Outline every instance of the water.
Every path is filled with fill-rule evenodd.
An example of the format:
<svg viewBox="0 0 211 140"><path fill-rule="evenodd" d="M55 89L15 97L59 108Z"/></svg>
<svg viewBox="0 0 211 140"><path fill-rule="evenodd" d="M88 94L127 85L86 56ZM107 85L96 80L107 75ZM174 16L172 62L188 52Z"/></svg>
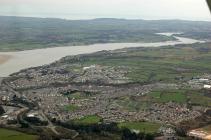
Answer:
<svg viewBox="0 0 211 140"><path fill-rule="evenodd" d="M179 40L177 41L171 41L152 43L117 43L99 44L80 46L71 46L59 47L42 49L30 50L23 51L17 52L0 52L0 55L7 55L11 56L11 60L10 58L6 63L0 64L0 77L5 77L15 72L17 72L21 70L26 68L40 66L42 65L51 63L64 57L68 55L76 55L80 54L91 53L104 50L113 50L125 48L138 47L158 47L170 45L185 44L202 43L205 41L201 41L188 38L178 37L174 36ZM168 35L169 33L165 34Z"/></svg>

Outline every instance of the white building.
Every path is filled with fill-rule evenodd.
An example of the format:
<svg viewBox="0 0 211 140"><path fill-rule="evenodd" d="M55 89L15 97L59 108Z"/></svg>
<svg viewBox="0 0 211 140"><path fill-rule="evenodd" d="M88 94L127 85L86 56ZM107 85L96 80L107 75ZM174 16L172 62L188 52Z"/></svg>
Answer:
<svg viewBox="0 0 211 140"><path fill-rule="evenodd" d="M83 70L92 69L90 68L95 68L96 66L97 65L92 65L88 67L83 67Z"/></svg>
<svg viewBox="0 0 211 140"><path fill-rule="evenodd" d="M204 85L204 88L207 89L211 89L211 85Z"/></svg>

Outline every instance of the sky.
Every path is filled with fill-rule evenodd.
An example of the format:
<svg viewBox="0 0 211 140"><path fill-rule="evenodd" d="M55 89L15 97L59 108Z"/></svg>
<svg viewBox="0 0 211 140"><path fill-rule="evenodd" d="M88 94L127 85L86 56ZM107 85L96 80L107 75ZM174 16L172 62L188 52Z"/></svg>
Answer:
<svg viewBox="0 0 211 140"><path fill-rule="evenodd" d="M0 0L0 15L14 16L37 17L48 17L70 19L82 19L105 18L114 18L137 19L148 19L152 20L163 19L174 19L197 20L207 20L211 21L211 16L205 0Z"/></svg>

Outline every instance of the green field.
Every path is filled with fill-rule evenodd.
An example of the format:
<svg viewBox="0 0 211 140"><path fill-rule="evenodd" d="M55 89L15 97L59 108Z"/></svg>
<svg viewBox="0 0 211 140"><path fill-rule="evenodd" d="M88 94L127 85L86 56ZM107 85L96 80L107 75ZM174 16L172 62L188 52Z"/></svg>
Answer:
<svg viewBox="0 0 211 140"><path fill-rule="evenodd" d="M146 96L148 96L152 97L152 102L159 102L163 103L172 102L170 101L182 104L189 102L191 104L203 106L211 106L211 98L205 95L206 91L207 92L209 91L201 90L197 90L186 89L182 90L167 90L153 91Z"/></svg>
<svg viewBox="0 0 211 140"><path fill-rule="evenodd" d="M126 96L115 100L115 104L117 104L127 110L132 111L137 111L147 109L151 103L150 99L151 100L152 99L147 98L149 99L143 99L133 98Z"/></svg>
<svg viewBox="0 0 211 140"><path fill-rule="evenodd" d="M189 104L202 106L211 107L211 99L210 97L205 95L208 91L208 94L210 94L209 91L204 90L200 90L182 89L178 90L174 89L167 89L163 90L156 90L149 93L145 96L135 97L131 96L131 97L126 96L116 99L113 103L115 106L116 104L119 106L123 109L130 111L138 111L148 109L154 103L165 103L172 102L180 104L184 104L189 103Z"/></svg>
<svg viewBox="0 0 211 140"><path fill-rule="evenodd" d="M4 129L0 128L0 140L37 140L38 138L38 136L32 135L30 135L23 133L11 130Z"/></svg>
<svg viewBox="0 0 211 140"><path fill-rule="evenodd" d="M149 133L153 134L157 132L161 125L156 123L144 122L127 122L123 123L119 123L118 126L120 128L127 128L131 130L137 130L144 133Z"/></svg>
<svg viewBox="0 0 211 140"><path fill-rule="evenodd" d="M211 107L211 97L209 96L205 96L204 93L206 91L195 91L191 90L186 92L187 96L190 101L190 103L199 105L203 106L206 106ZM208 94L210 94L209 92Z"/></svg>
<svg viewBox="0 0 211 140"><path fill-rule="evenodd" d="M77 124L87 125L94 124L99 124L97 123L101 122L102 119L98 116L94 115L90 115L92 116L86 116L80 119L73 120L74 123Z"/></svg>
<svg viewBox="0 0 211 140"><path fill-rule="evenodd" d="M82 93L80 92L76 92L72 94L69 94L68 97L70 98L81 99L82 97Z"/></svg>
<svg viewBox="0 0 211 140"><path fill-rule="evenodd" d="M209 126L206 126L202 128L200 129L209 133L211 133L211 125L207 125Z"/></svg>
<svg viewBox="0 0 211 140"><path fill-rule="evenodd" d="M185 93L183 92L185 91L179 90L174 90L176 91L172 90L167 91L163 90L165 91L154 91L150 93L149 92L149 96L150 96L155 100L153 101L165 103L169 102L173 101L171 102L182 103L186 103L187 101L187 97Z"/></svg>
<svg viewBox="0 0 211 140"><path fill-rule="evenodd" d="M74 99L72 98L77 99L82 99L90 97L89 96L89 94L84 92L80 92L76 91L77 92L69 93L65 94L65 96L71 99Z"/></svg>
<svg viewBox="0 0 211 140"><path fill-rule="evenodd" d="M69 111L74 111L78 109L78 106L74 105L66 105L65 107L64 105L64 110Z"/></svg>

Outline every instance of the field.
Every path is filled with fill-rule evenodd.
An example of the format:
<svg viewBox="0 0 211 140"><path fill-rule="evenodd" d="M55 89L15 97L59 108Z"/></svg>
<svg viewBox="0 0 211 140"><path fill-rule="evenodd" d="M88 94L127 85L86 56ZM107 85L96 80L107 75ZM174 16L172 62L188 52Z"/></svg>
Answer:
<svg viewBox="0 0 211 140"><path fill-rule="evenodd" d="M127 96L116 99L114 103L126 110L133 111L137 111L144 110L149 108L151 104L156 103L165 103L172 102L180 104L184 104L189 103L189 104L202 106L211 107L211 98L205 95L207 91L201 90L182 89L178 90L172 89L166 89L164 90L156 90L151 92L145 96L139 97L133 98L135 97L129 97Z"/></svg>
<svg viewBox="0 0 211 140"><path fill-rule="evenodd" d="M101 120L101 118L97 116L93 115L89 116L86 116L80 119L73 120L74 123L77 124L87 125L96 124L100 122Z"/></svg>
<svg viewBox="0 0 211 140"><path fill-rule="evenodd" d="M184 92L184 91L179 90L175 91L174 90L171 90L167 91L154 91L149 94L149 96L151 96L156 102L160 102L165 103L173 101L172 102L182 103L186 103L187 101L187 97Z"/></svg>
<svg viewBox="0 0 211 140"><path fill-rule="evenodd" d="M211 106L211 98L205 95L207 91L203 90L196 90L185 89L181 90L166 90L154 91L146 95L152 97L152 102L159 102L166 103L171 101L174 102L182 104L190 102L189 103L191 104L203 106ZM210 94L209 92L208 94Z"/></svg>
<svg viewBox="0 0 211 140"><path fill-rule="evenodd" d="M181 90L166 90L154 91L146 95L152 97L151 101L153 102L157 102L166 103L172 101L170 102L174 102L182 104L188 103L196 105L205 106L211 106L211 98L205 95L207 91L203 90L195 90L185 89Z"/></svg>
<svg viewBox="0 0 211 140"><path fill-rule="evenodd" d="M113 103L115 105L117 105L121 107L122 109L130 111L142 111L150 108L150 106L154 103L164 103L173 102L179 104L189 104L203 106L207 107L211 107L211 98L206 96L206 91L202 90L181 89L180 90L170 89L167 89L163 90L156 90L151 92L144 96L136 97L129 97L127 96L116 99Z"/></svg>
<svg viewBox="0 0 211 140"><path fill-rule="evenodd" d="M132 111L137 111L147 109L151 103L151 99L149 98L141 98L141 99L129 97L127 96L125 97L121 97L123 98L116 99L115 104L117 104L127 110Z"/></svg>
<svg viewBox="0 0 211 140"><path fill-rule="evenodd" d="M70 98L81 99L82 97L81 93L82 94L83 93L78 92L74 92L76 93L68 94L69 99Z"/></svg>
<svg viewBox="0 0 211 140"><path fill-rule="evenodd" d="M64 105L64 110L69 111L74 111L78 109L78 106L72 105L66 105L65 107Z"/></svg>
<svg viewBox="0 0 211 140"><path fill-rule="evenodd" d="M4 129L0 128L0 140L37 140L38 138L37 136L25 134L23 133L11 130Z"/></svg>
<svg viewBox="0 0 211 140"><path fill-rule="evenodd" d="M207 125L209 126L206 126L200 129L202 130L210 133L211 135L211 125Z"/></svg>
<svg viewBox="0 0 211 140"><path fill-rule="evenodd" d="M144 133L149 133L153 134L157 132L161 125L156 123L144 122L124 122L126 123L122 123L118 124L118 127L121 128L127 128L133 130L137 130Z"/></svg>
<svg viewBox="0 0 211 140"><path fill-rule="evenodd" d="M197 91L189 90L191 91L186 91L187 98L188 98L190 103L203 106L207 106L211 107L211 100L210 96L205 95L207 94L211 94L208 90L208 92L206 91L202 91L204 90L199 91L195 90Z"/></svg>
<svg viewBox="0 0 211 140"><path fill-rule="evenodd" d="M89 94L87 93L81 92L75 91L77 92L70 93L66 93L65 96L71 99L82 99L90 97L89 96Z"/></svg>

